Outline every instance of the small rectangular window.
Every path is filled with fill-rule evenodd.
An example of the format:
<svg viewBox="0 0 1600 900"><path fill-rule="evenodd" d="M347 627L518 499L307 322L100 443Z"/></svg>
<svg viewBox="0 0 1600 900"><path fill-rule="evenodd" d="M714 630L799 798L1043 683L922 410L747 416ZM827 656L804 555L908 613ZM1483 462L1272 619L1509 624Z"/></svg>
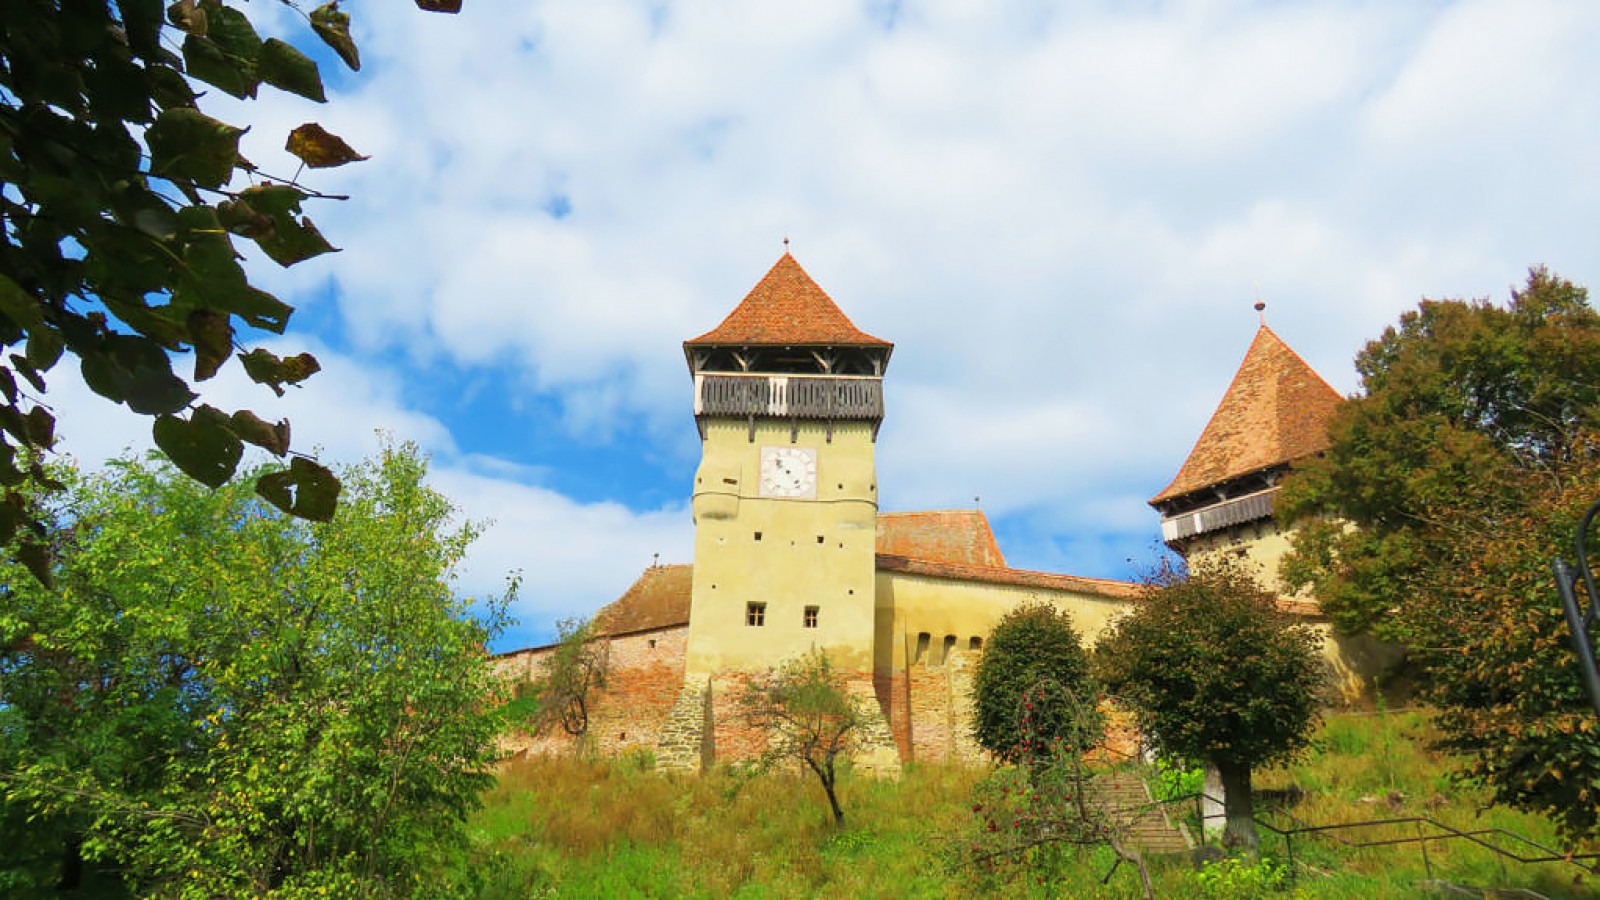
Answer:
<svg viewBox="0 0 1600 900"><path fill-rule="evenodd" d="M748 602L746 612L746 622L747 626L759 627L764 625L766 605L764 602Z"/></svg>
<svg viewBox="0 0 1600 900"><path fill-rule="evenodd" d="M806 628L814 628L818 627L819 611L819 606L805 606L804 611L803 626Z"/></svg>

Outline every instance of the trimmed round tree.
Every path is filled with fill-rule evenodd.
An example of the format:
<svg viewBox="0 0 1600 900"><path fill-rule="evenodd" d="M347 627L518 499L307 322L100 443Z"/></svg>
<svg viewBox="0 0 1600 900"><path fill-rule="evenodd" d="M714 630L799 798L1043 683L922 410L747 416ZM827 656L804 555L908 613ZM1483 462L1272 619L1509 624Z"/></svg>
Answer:
<svg viewBox="0 0 1600 900"><path fill-rule="evenodd" d="M1002 618L986 642L974 676L974 734L978 743L1003 761L1015 763L1035 763L1057 751L1081 753L1100 741L1104 721L1095 705L1097 689L1091 675L1088 655L1067 614L1053 606L1037 604L1019 607Z"/></svg>
<svg viewBox="0 0 1600 900"><path fill-rule="evenodd" d="M1206 761L1218 770L1225 791L1226 843L1254 850L1259 843L1253 818L1252 771L1293 759L1307 747L1318 717L1319 697L1327 672L1318 652L1320 635L1278 609L1275 596L1263 589L1239 560L1223 558L1200 566L1186 576L1168 570L1154 577L1130 613L1116 621L1101 638L1095 655L1098 673L1112 691L1132 706L1144 737L1166 756Z"/></svg>

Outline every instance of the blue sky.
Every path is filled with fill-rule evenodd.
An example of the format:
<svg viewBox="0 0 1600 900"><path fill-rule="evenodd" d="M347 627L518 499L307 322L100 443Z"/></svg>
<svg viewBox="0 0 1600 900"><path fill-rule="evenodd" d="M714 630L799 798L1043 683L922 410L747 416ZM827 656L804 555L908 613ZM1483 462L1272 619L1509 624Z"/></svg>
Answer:
<svg viewBox="0 0 1600 900"><path fill-rule="evenodd" d="M1170 480L1220 397L1255 330L1258 294L1274 329L1343 393L1355 390L1352 355L1420 297L1505 296L1534 263L1600 288L1595 216L1600 197L1600 4L1551 0L1452 2L912 2L708 3L468 0L460 16L426 15L405 2L350 3L365 68L347 77L323 61L333 100L326 107L270 91L248 106L220 97L207 110L252 128L243 152L270 172L293 172L281 144L290 127L315 119L373 158L305 181L352 200L313 204L308 213L341 252L286 270L252 255L252 276L299 308L288 335L272 345L317 352L326 371L280 402L231 373L209 383L207 399L293 419L296 444L338 461L371 452L381 428L432 452L435 482L475 518L494 520L460 574L464 593L494 592L511 568L525 573L519 627L501 647L544 640L557 617L586 614L613 598L653 559L691 561L687 490L698 451L680 342L717 324L791 242L797 258L863 330L896 341L878 455L884 509L962 508L980 497L1014 566L1122 578L1153 558L1157 517L1143 502ZM53 388L68 448L88 463L146 441L148 423L107 410L63 373ZM302 41L304 24L278 3L245 4L262 31Z"/></svg>

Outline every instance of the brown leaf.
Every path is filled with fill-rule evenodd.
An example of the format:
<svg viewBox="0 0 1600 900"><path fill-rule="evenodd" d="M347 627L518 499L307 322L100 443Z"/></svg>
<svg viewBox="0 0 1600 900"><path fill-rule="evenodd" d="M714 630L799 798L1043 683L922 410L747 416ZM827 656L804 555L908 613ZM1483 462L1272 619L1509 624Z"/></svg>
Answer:
<svg viewBox="0 0 1600 900"><path fill-rule="evenodd" d="M241 410L234 413L229 421L235 434L243 440L266 449L280 457L285 456L290 445L290 423L286 420L281 420L275 424L266 422L249 410Z"/></svg>
<svg viewBox="0 0 1600 900"><path fill-rule="evenodd" d="M304 124L294 129L287 138L286 150L299 158L310 168L334 167L369 158L356 152L341 138L328 132L315 122Z"/></svg>
<svg viewBox="0 0 1600 900"><path fill-rule="evenodd" d="M212 378L232 353L233 331L229 316L206 309L196 309L187 316L188 331L195 350L194 381L203 381Z"/></svg>

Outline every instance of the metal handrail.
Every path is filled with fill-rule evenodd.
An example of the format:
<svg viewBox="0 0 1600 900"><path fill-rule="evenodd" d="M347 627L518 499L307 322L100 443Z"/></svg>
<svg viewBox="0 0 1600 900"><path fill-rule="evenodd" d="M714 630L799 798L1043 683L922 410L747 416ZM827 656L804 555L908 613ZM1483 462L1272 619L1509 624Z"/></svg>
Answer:
<svg viewBox="0 0 1600 900"><path fill-rule="evenodd" d="M1576 569L1559 556L1552 560L1552 569L1570 630L1574 649L1593 709L1600 717L1600 670L1597 665L1589 630L1600 617L1600 599L1587 556L1588 531L1600 508L1600 501L1596 501L1583 516L1576 530L1574 540L1574 554L1577 562ZM1581 609L1576 593L1576 585L1581 578L1588 600L1588 610Z"/></svg>
<svg viewBox="0 0 1600 900"><path fill-rule="evenodd" d="M1295 823L1294 827L1282 828L1258 815L1251 816L1256 824L1284 839L1292 878L1294 871L1293 838L1302 835L1325 837L1347 848L1356 849L1413 844L1422 845L1425 867L1432 878L1432 867L1426 853L1426 845L1433 841L1464 840L1482 847L1506 859L1528 864L1566 862L1589 874L1600 874L1600 853L1566 853L1502 828L1462 830L1426 816L1414 816L1317 825L1302 822L1291 814L1279 810L1277 814ZM1333 832L1353 829L1401 825L1428 826L1444 833L1366 841L1353 841ZM1540 851L1543 855L1525 856L1484 839L1491 835L1505 838ZM1223 801L1203 791L1154 802L1168 804L1208 801L1223 806ZM1203 834L1205 820L1225 817L1225 813L1206 815L1202 811L1199 815ZM1597 864L1584 865L1585 859Z"/></svg>

